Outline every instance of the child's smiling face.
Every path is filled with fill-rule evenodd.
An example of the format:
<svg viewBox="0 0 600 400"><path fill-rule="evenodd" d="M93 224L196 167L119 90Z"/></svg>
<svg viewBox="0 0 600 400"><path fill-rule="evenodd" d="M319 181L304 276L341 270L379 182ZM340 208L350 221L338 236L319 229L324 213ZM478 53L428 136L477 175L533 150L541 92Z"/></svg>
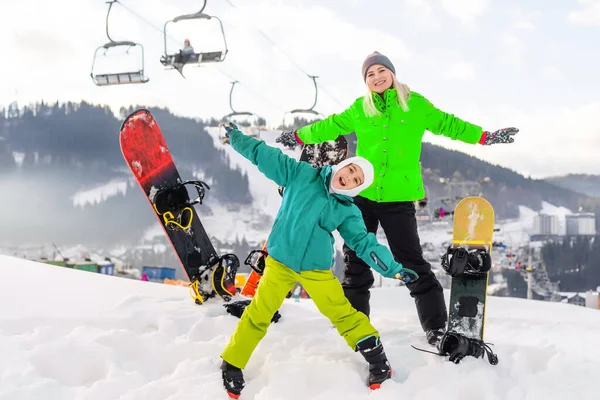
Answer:
<svg viewBox="0 0 600 400"><path fill-rule="evenodd" d="M350 190L355 188L360 185L364 182L364 174L362 170L358 165L351 163L338 170L332 179L332 186L336 189L346 190Z"/></svg>

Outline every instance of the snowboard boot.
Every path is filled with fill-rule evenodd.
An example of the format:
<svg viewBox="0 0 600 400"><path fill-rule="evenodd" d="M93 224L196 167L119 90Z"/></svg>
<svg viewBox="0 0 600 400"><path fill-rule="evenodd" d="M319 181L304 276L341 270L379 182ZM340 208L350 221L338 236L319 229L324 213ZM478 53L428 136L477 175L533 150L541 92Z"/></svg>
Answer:
<svg viewBox="0 0 600 400"><path fill-rule="evenodd" d="M242 370L230 364L225 361L224 360L221 366L223 383L227 393L230 398L237 399L240 397L241 392L245 385Z"/></svg>
<svg viewBox="0 0 600 400"><path fill-rule="evenodd" d="M430 329L425 332L427 341L431 346L437 347L437 346L444 334L444 329L442 328L438 328L434 329Z"/></svg>
<svg viewBox="0 0 600 400"><path fill-rule="evenodd" d="M487 355L489 363L493 365L498 365L498 358L487 344L481 340L467 337L461 334L454 332L446 332L441 339L439 343L438 348L440 355L448 355L451 362L457 364L466 356L472 356L476 358L483 358L484 354Z"/></svg>
<svg viewBox="0 0 600 400"><path fill-rule="evenodd" d="M369 364L369 375L367 383L370 389L374 390L380 388L381 383L391 378L392 371L379 338L374 336L370 336L363 339L357 343L357 349Z"/></svg>

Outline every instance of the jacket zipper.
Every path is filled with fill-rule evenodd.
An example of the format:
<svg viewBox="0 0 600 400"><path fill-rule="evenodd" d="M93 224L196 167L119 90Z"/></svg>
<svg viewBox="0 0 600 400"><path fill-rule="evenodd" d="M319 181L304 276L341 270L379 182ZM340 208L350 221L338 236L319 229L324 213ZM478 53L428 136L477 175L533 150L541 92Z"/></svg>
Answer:
<svg viewBox="0 0 600 400"><path fill-rule="evenodd" d="M371 258L374 260L375 264L381 268L383 272L384 271L388 271L389 270L388 266L384 263L382 259L380 259L378 255L373 251L370 254Z"/></svg>

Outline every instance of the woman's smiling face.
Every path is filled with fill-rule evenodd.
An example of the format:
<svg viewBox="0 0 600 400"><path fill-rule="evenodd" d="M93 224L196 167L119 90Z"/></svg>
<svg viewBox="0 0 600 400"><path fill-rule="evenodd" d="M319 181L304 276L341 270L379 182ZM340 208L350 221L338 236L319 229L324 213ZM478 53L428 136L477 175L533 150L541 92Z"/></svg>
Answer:
<svg viewBox="0 0 600 400"><path fill-rule="evenodd" d="M370 67L367 71L366 76L366 82L369 89L373 92L378 93L382 93L391 87L393 83L393 78L392 73L389 69L384 66L380 64L375 64Z"/></svg>

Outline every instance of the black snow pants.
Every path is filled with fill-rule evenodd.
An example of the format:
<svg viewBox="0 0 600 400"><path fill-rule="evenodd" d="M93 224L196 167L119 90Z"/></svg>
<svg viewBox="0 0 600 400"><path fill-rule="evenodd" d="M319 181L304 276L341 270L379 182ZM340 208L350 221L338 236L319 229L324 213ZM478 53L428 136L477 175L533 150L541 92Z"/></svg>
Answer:
<svg viewBox="0 0 600 400"><path fill-rule="evenodd" d="M386 235L390 249L396 261L418 273L420 279L406 285L415 301L418 315L422 328L426 330L445 327L447 319L447 312L444 299L443 288L431 270L431 266L423 257L417 226L415 214L415 207L413 202L397 202L379 203L357 196L353 200L361 211L367 230L375 234L380 223ZM374 278L371 268L351 250L345 243L343 248L345 265L344 278L342 285L346 296L354 308L369 316L370 310L370 289L374 282Z"/></svg>

